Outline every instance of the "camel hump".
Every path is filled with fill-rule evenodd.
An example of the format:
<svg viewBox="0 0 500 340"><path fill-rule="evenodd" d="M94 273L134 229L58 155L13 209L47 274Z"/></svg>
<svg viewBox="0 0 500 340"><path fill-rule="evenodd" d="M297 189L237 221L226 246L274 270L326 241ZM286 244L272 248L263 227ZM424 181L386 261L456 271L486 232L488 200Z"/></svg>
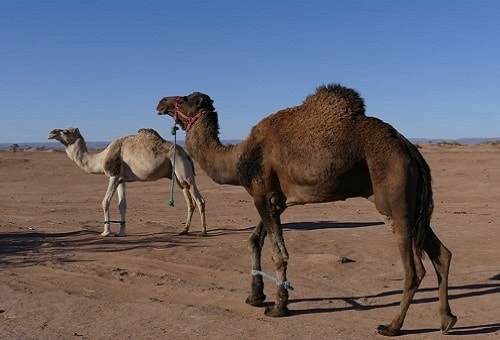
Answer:
<svg viewBox="0 0 500 340"><path fill-rule="evenodd" d="M164 140L159 133L155 130L151 128L140 128L137 132L138 135L142 135L159 139L162 141L164 141Z"/></svg>
<svg viewBox="0 0 500 340"><path fill-rule="evenodd" d="M313 105L318 110L323 111L327 110L331 112L349 112L350 115L365 115L365 107L364 100L356 90L337 84L330 84L328 85L323 85L317 88L315 94L308 96L304 102L304 105Z"/></svg>

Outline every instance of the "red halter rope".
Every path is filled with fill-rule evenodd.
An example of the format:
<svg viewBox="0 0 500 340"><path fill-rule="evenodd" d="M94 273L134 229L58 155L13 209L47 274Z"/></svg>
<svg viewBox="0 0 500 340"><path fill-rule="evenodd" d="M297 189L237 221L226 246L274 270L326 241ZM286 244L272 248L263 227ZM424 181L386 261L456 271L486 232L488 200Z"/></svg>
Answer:
<svg viewBox="0 0 500 340"><path fill-rule="evenodd" d="M206 111L202 110L192 117L188 116L181 111L179 107L179 101L181 97L177 97L175 102L174 113L173 117L175 122L175 123L179 123L179 116L183 118L187 123L186 128L186 132L192 125L192 124L202 116L202 114L206 113Z"/></svg>

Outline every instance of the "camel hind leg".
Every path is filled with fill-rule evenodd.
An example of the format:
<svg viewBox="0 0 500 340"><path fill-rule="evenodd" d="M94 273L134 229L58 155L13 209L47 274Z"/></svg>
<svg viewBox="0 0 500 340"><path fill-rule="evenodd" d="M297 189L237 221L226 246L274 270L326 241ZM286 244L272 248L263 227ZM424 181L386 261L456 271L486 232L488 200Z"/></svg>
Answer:
<svg viewBox="0 0 500 340"><path fill-rule="evenodd" d="M192 200L194 201L200 214L200 219L202 227L202 230L200 234L202 236L206 236L207 234L206 220L205 211L205 200L194 183L190 185L190 192Z"/></svg>
<svg viewBox="0 0 500 340"><path fill-rule="evenodd" d="M183 187L182 190L186 202L187 208L187 215L185 227L183 231L178 234L180 235L188 235L189 230L191 223L193 214L195 209L193 200L189 191L187 188Z"/></svg>
<svg viewBox="0 0 500 340"><path fill-rule="evenodd" d="M205 201L198 189L195 182L194 165L188 155L182 149L178 148L176 151L178 161L176 166L174 167L175 175L175 179L180 187L181 187L188 207L188 212L185 229L179 235L184 235L188 234L191 223L193 212L194 214L195 204L200 213L202 228L201 235L206 237Z"/></svg>
<svg viewBox="0 0 500 340"><path fill-rule="evenodd" d="M387 336L394 336L398 334L404 322L407 312L415 293L419 286L422 279L425 274L425 269L420 258L415 249L409 233L409 223L405 219L395 220L391 222L393 231L396 237L404 269L404 282L403 293L400 305L400 310L389 325L379 325L377 329L378 333Z"/></svg>
<svg viewBox="0 0 500 340"><path fill-rule="evenodd" d="M206 236L207 234L206 228L205 205L205 201L201 194L198 190L196 186L190 185L182 188L185 200L188 207L187 217L186 221L186 225L183 231L178 235L187 235L191 224L193 214L196 206L200 214L201 223L202 227L201 236Z"/></svg>
<svg viewBox="0 0 500 340"><path fill-rule="evenodd" d="M441 242L430 227L424 245L424 249L432 263L436 273L439 287L438 289L439 293L439 311L441 319L441 332L446 335L450 329L457 323L457 317L452 314L448 299L448 278L449 270L452 254Z"/></svg>

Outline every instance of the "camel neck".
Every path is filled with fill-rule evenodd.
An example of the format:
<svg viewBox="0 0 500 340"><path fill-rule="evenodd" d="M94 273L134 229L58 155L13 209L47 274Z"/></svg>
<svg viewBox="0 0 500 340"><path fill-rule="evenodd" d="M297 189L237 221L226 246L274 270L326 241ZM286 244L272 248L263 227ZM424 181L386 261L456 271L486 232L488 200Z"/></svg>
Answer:
<svg viewBox="0 0 500 340"><path fill-rule="evenodd" d="M76 142L66 147L66 152L69 158L73 160L80 168L88 173L94 173L98 174L103 173L102 165L100 161L102 153L94 154L89 153L84 140L83 137L79 137Z"/></svg>
<svg viewBox="0 0 500 340"><path fill-rule="evenodd" d="M197 162L204 171L218 184L241 185L237 170L237 162L240 154L238 145L223 145L218 138L218 122L216 113L214 112L206 115L196 122L186 134L186 141L185 146L186 150Z"/></svg>

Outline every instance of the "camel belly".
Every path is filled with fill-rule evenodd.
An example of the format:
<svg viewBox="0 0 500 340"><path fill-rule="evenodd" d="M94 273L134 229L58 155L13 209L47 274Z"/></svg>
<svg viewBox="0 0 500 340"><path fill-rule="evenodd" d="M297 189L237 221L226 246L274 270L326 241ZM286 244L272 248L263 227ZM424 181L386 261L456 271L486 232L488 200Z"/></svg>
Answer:
<svg viewBox="0 0 500 340"><path fill-rule="evenodd" d="M171 162L167 159L143 159L139 158L133 161L125 162L123 169L123 176L126 181L154 181L166 177L171 178L172 170Z"/></svg>
<svg viewBox="0 0 500 340"><path fill-rule="evenodd" d="M370 178L366 176L356 176L354 177L345 177L339 181L333 181L329 182L325 181L301 185L295 184L287 186L282 184L282 190L286 198L286 202L287 206L310 203L317 203L339 201L349 199L347 198L362 197L367 198L373 195L372 184Z"/></svg>
<svg viewBox="0 0 500 340"><path fill-rule="evenodd" d="M287 171L277 172L281 189L286 197L287 205L311 203L331 202L356 197L370 197L373 193L371 179L366 164L362 162L352 163L347 169L342 169L330 163L330 167L309 167L308 171L298 171L299 167L289 167Z"/></svg>
<svg viewBox="0 0 500 340"><path fill-rule="evenodd" d="M284 193L286 197L286 205L289 206L306 204L311 203L320 203L337 201L346 199L349 197L344 194L336 194L335 192L321 191L317 187L303 186L294 186L294 188L285 192Z"/></svg>

